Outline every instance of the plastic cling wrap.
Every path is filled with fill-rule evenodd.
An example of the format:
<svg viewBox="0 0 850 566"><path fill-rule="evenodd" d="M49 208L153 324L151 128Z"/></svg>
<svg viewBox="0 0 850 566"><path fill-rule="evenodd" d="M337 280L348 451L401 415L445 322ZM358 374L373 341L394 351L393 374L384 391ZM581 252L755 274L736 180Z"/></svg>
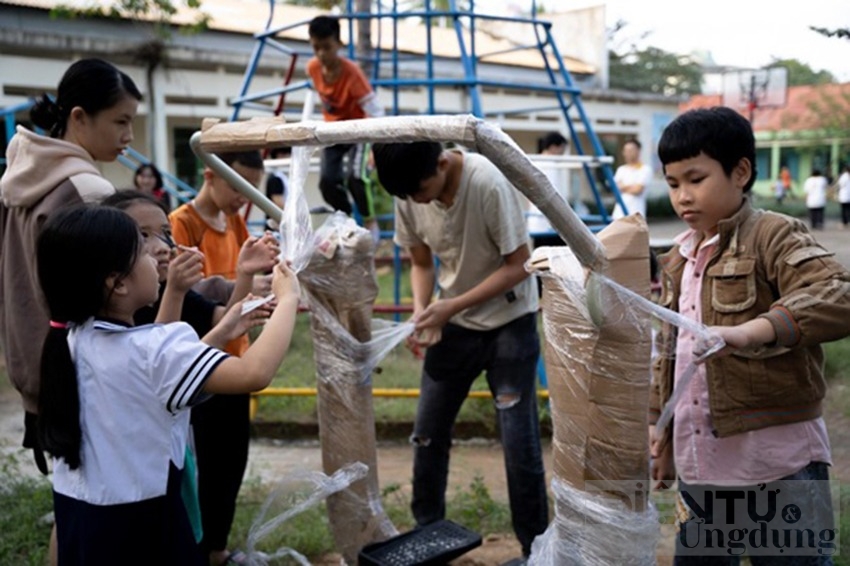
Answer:
<svg viewBox="0 0 850 566"><path fill-rule="evenodd" d="M412 332L413 324L380 323L372 320L372 306L377 293L371 234L340 212L331 216L314 235L314 252L308 267L299 275L309 300L317 377L319 426L324 471L330 474L352 462L363 462L370 468L367 478L328 498L329 518L336 545L348 564L356 564L358 551L367 544L389 538L398 533L382 509L377 471L377 459L371 376L372 371L383 355Z"/></svg>

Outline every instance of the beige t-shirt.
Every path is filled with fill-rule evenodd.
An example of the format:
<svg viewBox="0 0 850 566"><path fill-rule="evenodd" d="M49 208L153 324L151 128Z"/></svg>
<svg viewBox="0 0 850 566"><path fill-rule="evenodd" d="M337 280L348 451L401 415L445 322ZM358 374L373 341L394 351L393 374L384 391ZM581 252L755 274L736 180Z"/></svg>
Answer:
<svg viewBox="0 0 850 566"><path fill-rule="evenodd" d="M404 248L426 244L439 260L438 271L438 285L441 298L452 298L460 295L477 285L504 264L504 257L524 245L530 245L518 192L491 162L478 154L464 153L461 177L458 192L452 205L448 207L436 200L426 204L419 204L409 200L395 199L395 243ZM499 327L538 308L537 289L532 277L528 277L508 292L460 312L451 319L452 323L474 330L487 330Z"/></svg>

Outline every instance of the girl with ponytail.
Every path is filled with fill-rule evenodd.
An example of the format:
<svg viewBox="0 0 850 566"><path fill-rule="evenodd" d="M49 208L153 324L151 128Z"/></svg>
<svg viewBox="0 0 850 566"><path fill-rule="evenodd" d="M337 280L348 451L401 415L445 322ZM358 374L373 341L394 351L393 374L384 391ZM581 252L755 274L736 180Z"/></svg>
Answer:
<svg viewBox="0 0 850 566"><path fill-rule="evenodd" d="M31 109L31 121L44 135L19 126L7 149L7 168L0 182L0 322L0 333L9 377L22 396L25 413L24 447L33 448L38 468L47 474L45 458L38 445L35 425L39 400L40 348L49 329L46 306L35 277L35 243L38 232L48 214L65 206L87 202L96 202L114 192L114 188L100 173L97 162L113 162L133 140L132 124L142 95L130 77L108 62L98 59L82 59L72 64L60 80L55 100L44 93Z"/></svg>
<svg viewBox="0 0 850 566"><path fill-rule="evenodd" d="M277 371L291 340L300 290L296 276L283 263L275 267L272 288L277 302L261 333L242 357L232 357L210 345L217 340L209 334L201 339L187 323L134 325L134 313L159 299L158 265L135 221L126 213L112 207L83 205L60 210L47 220L37 242L37 271L49 312L48 332L43 344L39 406L39 431L42 445L53 457L53 491L59 564L72 566L116 564L144 565L152 563L180 566L208 564L196 542L180 492L190 420L190 409L215 394L244 394L266 388ZM240 303L232 307L216 327L227 333L244 323Z"/></svg>

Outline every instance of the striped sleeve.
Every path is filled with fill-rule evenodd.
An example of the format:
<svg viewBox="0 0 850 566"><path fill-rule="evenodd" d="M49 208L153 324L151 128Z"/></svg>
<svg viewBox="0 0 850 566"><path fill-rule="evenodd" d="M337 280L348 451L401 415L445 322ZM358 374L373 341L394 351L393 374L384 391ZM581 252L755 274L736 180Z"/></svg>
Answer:
<svg viewBox="0 0 850 566"><path fill-rule="evenodd" d="M156 334L157 341L152 349L153 353L150 367L152 380L158 396L169 412L176 413L198 403L206 398L202 391L206 381L220 363L227 358L227 354L200 341L196 333L187 323L174 323L161 326Z"/></svg>

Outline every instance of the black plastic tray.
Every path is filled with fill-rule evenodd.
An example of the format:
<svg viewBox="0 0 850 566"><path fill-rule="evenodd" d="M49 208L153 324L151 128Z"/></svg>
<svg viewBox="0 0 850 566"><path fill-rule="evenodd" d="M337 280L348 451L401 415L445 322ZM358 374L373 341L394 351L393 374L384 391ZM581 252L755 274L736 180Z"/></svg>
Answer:
<svg viewBox="0 0 850 566"><path fill-rule="evenodd" d="M482 544L482 536L448 520L442 520L396 536L385 541L371 544L364 547L359 554L359 566L435 566L445 564Z"/></svg>

